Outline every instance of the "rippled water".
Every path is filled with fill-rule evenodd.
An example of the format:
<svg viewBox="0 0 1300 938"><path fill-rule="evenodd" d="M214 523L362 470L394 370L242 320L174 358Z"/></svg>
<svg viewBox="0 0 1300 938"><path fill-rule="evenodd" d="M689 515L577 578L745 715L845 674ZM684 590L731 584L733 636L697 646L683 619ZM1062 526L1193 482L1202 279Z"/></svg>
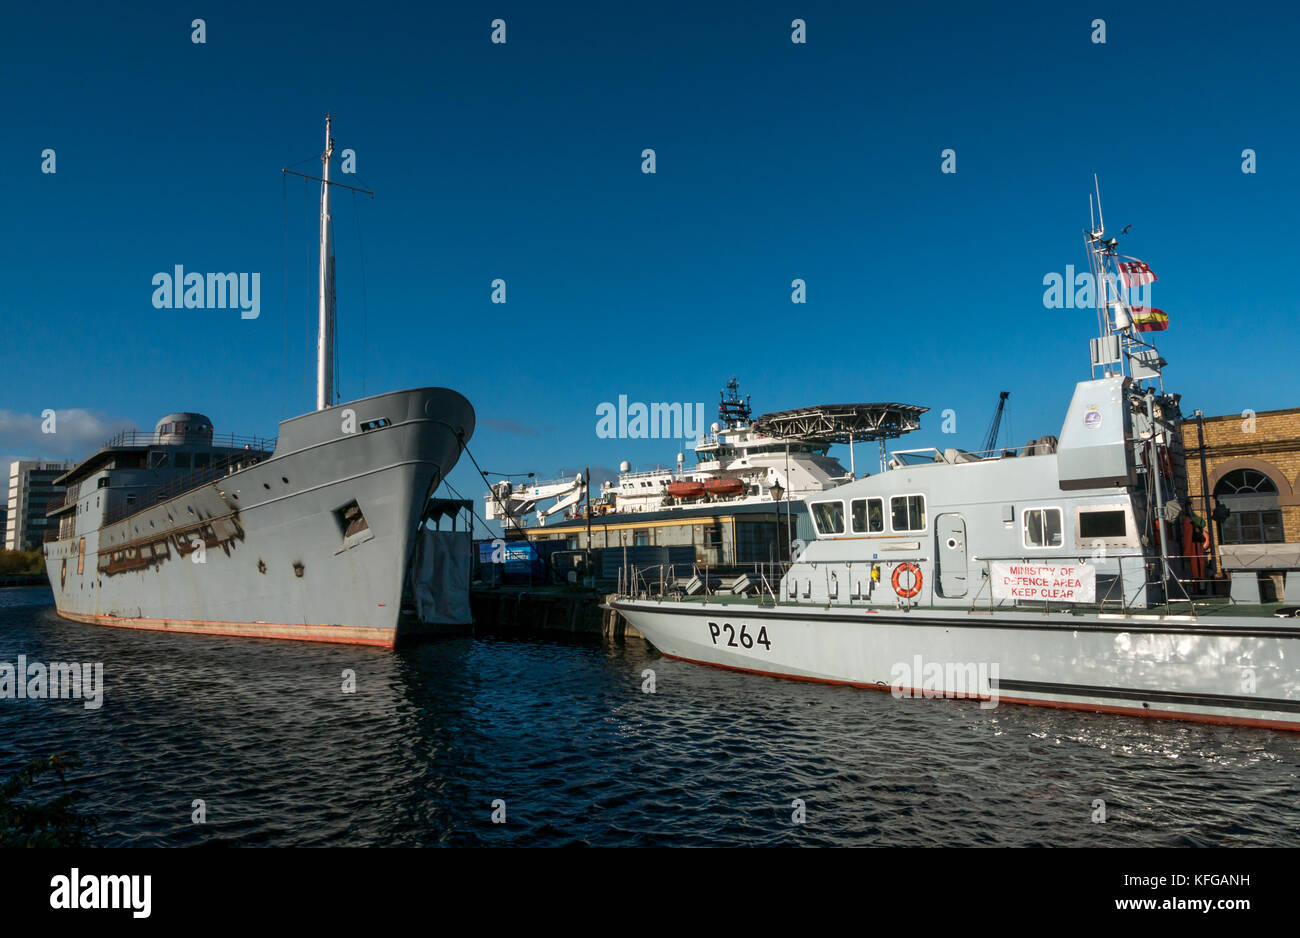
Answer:
<svg viewBox="0 0 1300 938"><path fill-rule="evenodd" d="M0 661L103 661L107 688L103 708L92 712L73 700L0 700L0 775L32 757L71 751L84 761L76 777L103 844L453 845L789 845L1296 845L1300 840L1300 734L1105 716L1009 705L988 712L969 702L894 699L887 694L748 676L664 659L638 640L619 645L483 638L436 641L398 651L153 633L83 625L58 619L45 589L0 589ZM195 798L207 803L207 824L190 822ZM356 671L357 692L341 693L343 669ZM491 823L493 800L505 801L506 824ZM795 798L806 803L806 824L791 823ZM1106 801L1107 823L1091 823L1097 798ZM646 668L654 669L656 694L641 691Z"/></svg>

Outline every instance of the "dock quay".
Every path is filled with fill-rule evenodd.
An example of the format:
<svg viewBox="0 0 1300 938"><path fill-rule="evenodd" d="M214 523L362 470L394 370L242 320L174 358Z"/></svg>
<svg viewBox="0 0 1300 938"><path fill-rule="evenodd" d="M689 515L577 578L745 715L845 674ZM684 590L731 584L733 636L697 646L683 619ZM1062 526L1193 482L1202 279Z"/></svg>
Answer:
<svg viewBox="0 0 1300 938"><path fill-rule="evenodd" d="M476 586L471 591L470 600L476 632L520 632L532 634L561 633L619 640L630 637L639 638L640 634L616 611L601 608L611 596L595 588L577 588L565 585L537 586Z"/></svg>

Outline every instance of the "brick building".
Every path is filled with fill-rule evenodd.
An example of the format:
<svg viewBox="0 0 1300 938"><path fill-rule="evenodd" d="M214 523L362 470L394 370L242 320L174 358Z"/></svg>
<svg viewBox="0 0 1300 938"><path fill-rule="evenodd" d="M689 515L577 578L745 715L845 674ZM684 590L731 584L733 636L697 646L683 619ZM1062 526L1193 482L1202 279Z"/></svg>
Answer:
<svg viewBox="0 0 1300 938"><path fill-rule="evenodd" d="M1220 504L1232 513L1215 527L1216 564L1222 571L1253 570L1271 578L1280 589L1286 570L1300 571L1300 408L1203 418L1204 452L1211 511ZM1184 446L1187 454L1189 483L1195 512L1205 513L1197 422L1191 418L1184 424Z"/></svg>

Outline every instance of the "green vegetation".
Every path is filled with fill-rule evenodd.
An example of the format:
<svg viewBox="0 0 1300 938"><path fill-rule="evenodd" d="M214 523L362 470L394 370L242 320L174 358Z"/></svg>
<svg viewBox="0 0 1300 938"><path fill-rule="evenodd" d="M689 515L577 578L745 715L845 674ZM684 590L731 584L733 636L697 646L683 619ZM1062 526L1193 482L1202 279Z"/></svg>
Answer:
<svg viewBox="0 0 1300 938"><path fill-rule="evenodd" d="M84 797L82 792L67 790L65 771L81 765L77 757L57 754L45 759L36 759L7 778L0 779L0 848L15 847L62 847L87 845L94 826L93 818L79 814L72 806ZM62 792L50 800L49 796L54 788ZM46 776L52 775L57 778L57 787Z"/></svg>
<svg viewBox="0 0 1300 938"><path fill-rule="evenodd" d="M40 574L45 572L43 555L41 551L18 551L0 550L0 576L13 575L27 575Z"/></svg>

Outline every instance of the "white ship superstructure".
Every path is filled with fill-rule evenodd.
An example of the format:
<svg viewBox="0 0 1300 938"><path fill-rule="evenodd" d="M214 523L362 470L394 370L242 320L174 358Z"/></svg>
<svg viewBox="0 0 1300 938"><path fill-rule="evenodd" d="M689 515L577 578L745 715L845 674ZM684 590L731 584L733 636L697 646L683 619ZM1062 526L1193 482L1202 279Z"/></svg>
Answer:
<svg viewBox="0 0 1300 938"><path fill-rule="evenodd" d="M628 462L621 463L618 480L602 483L599 497L592 500L592 512L602 516L671 511L711 511L758 504L797 500L851 481L855 476L854 443L883 441L915 430L926 408L900 404L823 405L752 417L748 399L741 400L735 377L728 382L719 406L719 420L694 444L695 466L686 468L684 453L677 453L676 467L634 471ZM587 485L582 474L569 478L521 484L498 481L484 497L486 518L503 522L508 529L519 529L531 513L539 526L558 514L563 521L579 518L586 509ZM828 453L834 442L849 445L850 469ZM556 501L544 508L539 506L550 498Z"/></svg>

